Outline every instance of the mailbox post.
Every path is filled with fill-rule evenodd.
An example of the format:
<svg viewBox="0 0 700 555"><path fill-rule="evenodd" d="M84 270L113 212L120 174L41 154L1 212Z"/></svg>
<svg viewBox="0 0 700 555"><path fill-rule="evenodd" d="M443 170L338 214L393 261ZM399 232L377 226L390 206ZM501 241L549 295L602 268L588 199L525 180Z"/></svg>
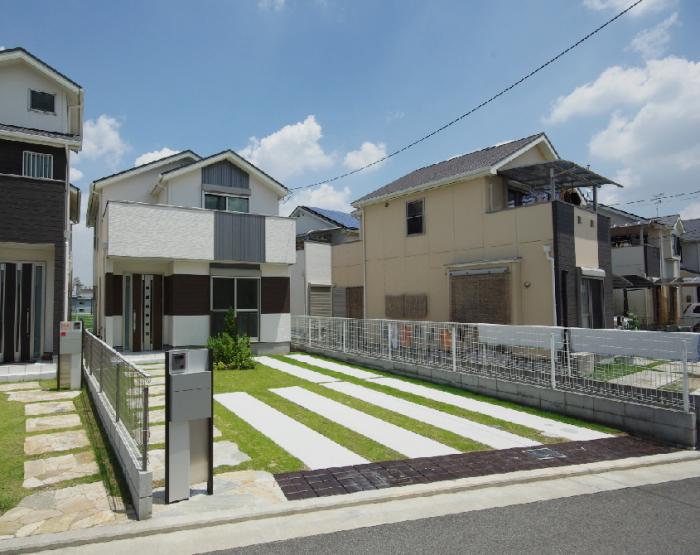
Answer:
<svg viewBox="0 0 700 555"><path fill-rule="evenodd" d="M68 388L76 390L81 388L81 380L82 334L82 321L77 320L75 321L60 321L59 346L58 373L58 388Z"/></svg>
<svg viewBox="0 0 700 555"><path fill-rule="evenodd" d="M210 352L206 349L173 349L166 352L166 442L165 465L165 490L166 504L188 499L190 495L190 485L207 481L207 492L210 496L213 492L213 376Z"/></svg>

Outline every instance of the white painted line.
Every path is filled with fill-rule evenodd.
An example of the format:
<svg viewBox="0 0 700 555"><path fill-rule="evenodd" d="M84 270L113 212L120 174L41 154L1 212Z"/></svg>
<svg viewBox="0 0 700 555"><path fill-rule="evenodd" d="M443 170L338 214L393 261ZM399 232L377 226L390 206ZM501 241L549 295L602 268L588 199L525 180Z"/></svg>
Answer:
<svg viewBox="0 0 700 555"><path fill-rule="evenodd" d="M254 359L259 363L269 367L289 374L304 380L314 383L321 383L339 381L335 378L288 363L266 356L261 356Z"/></svg>
<svg viewBox="0 0 700 555"><path fill-rule="evenodd" d="M359 379L370 379L379 378L380 375L335 362L322 359L308 355L298 354L289 354L286 357L311 365L355 377Z"/></svg>
<svg viewBox="0 0 700 555"><path fill-rule="evenodd" d="M445 445L390 423L298 386L271 389L271 391L305 408L388 447L410 458L456 454L460 452Z"/></svg>
<svg viewBox="0 0 700 555"><path fill-rule="evenodd" d="M612 437L611 435L582 427L568 424L554 420L486 402L472 399L451 393L393 378L380 378L372 381L373 382L429 399L518 424L538 431L549 437L555 437L578 441L591 440Z"/></svg>
<svg viewBox="0 0 700 555"><path fill-rule="evenodd" d="M244 392L234 392L214 395L215 400L259 431L292 455L303 462L309 469L316 469L363 464L369 462L362 457Z"/></svg>
<svg viewBox="0 0 700 555"><path fill-rule="evenodd" d="M372 389L346 382L322 384L331 389L398 413L414 419L474 440L497 449L534 446L540 444L532 440L492 427L481 424L392 396Z"/></svg>

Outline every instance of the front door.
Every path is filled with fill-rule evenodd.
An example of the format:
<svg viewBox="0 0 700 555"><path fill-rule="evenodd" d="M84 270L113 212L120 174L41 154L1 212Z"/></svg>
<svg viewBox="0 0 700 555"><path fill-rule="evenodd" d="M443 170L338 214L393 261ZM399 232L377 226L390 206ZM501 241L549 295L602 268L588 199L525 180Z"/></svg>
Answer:
<svg viewBox="0 0 700 555"><path fill-rule="evenodd" d="M0 262L0 361L7 363L16 362L25 362L40 358L42 351L44 304L44 264L15 262Z"/></svg>
<svg viewBox="0 0 700 555"><path fill-rule="evenodd" d="M131 350L135 352L157 350L161 350L163 346L162 338L163 322L163 275L145 274L133 274L125 277L124 313L129 319L125 326L125 333L131 338Z"/></svg>

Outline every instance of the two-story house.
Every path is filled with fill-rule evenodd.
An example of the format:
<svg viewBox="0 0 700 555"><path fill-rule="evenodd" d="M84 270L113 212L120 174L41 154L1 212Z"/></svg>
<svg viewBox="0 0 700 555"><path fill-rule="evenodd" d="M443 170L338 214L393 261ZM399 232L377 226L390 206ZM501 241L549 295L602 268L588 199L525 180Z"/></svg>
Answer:
<svg viewBox="0 0 700 555"><path fill-rule="evenodd" d="M296 222L296 261L291 272L291 314L296 315L331 316L346 313L346 290L333 287L332 251L334 246L359 241L359 221L350 214L339 211L307 206L297 206L290 215Z"/></svg>
<svg viewBox="0 0 700 555"><path fill-rule="evenodd" d="M69 318L71 274L71 224L79 221L80 191L69 184L69 160L71 152L80 151L82 141L83 90L78 84L22 48L0 50L0 362L8 363L52 358L58 351L59 322Z"/></svg>
<svg viewBox="0 0 700 555"><path fill-rule="evenodd" d="M681 257L680 238L683 233L683 223L678 215L653 218L647 218L610 206L600 206L599 211L609 217L611 222L612 266L615 277L614 286L614 311L616 316L636 315L643 328L655 328L678 325L680 314L680 263Z"/></svg>
<svg viewBox="0 0 700 555"><path fill-rule="evenodd" d="M680 237L681 247L681 264L682 292L681 311L684 315L688 305L700 302L700 219L683 219L683 233ZM696 307L692 308L695 312Z"/></svg>
<svg viewBox="0 0 700 555"><path fill-rule="evenodd" d="M363 287L364 313L369 318L423 319L443 321L607 327L612 325L612 278L608 218L597 212L597 189L608 184L618 184L577 164L561 159L543 132L443 161L414 171L358 199L352 205L361 212L362 242L338 246L337 268L345 268L355 279L354 287ZM590 203L585 199L582 190L592 192Z"/></svg>
<svg viewBox="0 0 700 555"><path fill-rule="evenodd" d="M295 229L293 219L278 217L279 201L289 192L282 184L230 150L204 158L189 150L97 180L92 183L88 207L88 225L94 228L95 331L109 344L123 351L147 351L175 347L206 345L208 337L221 330L225 313L230 308L235 310L239 332L250 336L255 352L287 352L290 339L290 298L289 269L295 260Z"/></svg>

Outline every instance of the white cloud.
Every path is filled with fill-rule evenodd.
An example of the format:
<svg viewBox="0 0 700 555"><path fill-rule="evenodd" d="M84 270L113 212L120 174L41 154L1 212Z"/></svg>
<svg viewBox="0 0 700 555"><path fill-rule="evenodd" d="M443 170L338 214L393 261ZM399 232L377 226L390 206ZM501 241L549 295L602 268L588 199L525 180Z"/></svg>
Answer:
<svg viewBox="0 0 700 555"><path fill-rule="evenodd" d="M84 174L83 173L80 169L74 167L70 167L69 172L69 178L72 183L79 181L83 178Z"/></svg>
<svg viewBox="0 0 700 555"><path fill-rule="evenodd" d="M301 205L312 206L346 212L351 212L353 209L350 203L352 191L347 187L341 189L337 189L329 184L323 184L315 188L305 189L295 193L282 204L280 209L280 213L285 216L291 213L296 206Z"/></svg>
<svg viewBox="0 0 700 555"><path fill-rule="evenodd" d="M343 165L349 170L357 170L367 165L385 158L387 154L385 143L373 143L366 140L358 150L351 151L347 153L343 161ZM380 167L385 162L383 161L370 167L369 169L375 169Z"/></svg>
<svg viewBox="0 0 700 555"><path fill-rule="evenodd" d="M678 23L678 13L674 12L673 14L652 28L645 29L637 34L633 39L627 49L640 53L645 58L656 58L662 55L666 50L671 38L670 29Z"/></svg>
<svg viewBox="0 0 700 555"><path fill-rule="evenodd" d="M137 157L134 162L134 166L138 166L146 164L176 154L181 151L171 149L168 147L163 147L165 148L144 153Z"/></svg>
<svg viewBox="0 0 700 555"><path fill-rule="evenodd" d="M286 0L258 0L257 4L260 9L267 11L271 11L278 12L282 10L285 6Z"/></svg>
<svg viewBox="0 0 700 555"><path fill-rule="evenodd" d="M393 112L389 112L386 116L386 119L387 123L392 123L399 120L404 118L406 114L402 111L391 111Z"/></svg>
<svg viewBox="0 0 700 555"><path fill-rule="evenodd" d="M622 190L626 200L644 199L659 193L671 193L687 191L697 183L696 175L700 167L700 63L680 58L668 57L661 60L649 60L641 67L625 69L618 67L606 69L596 81L577 88L570 95L559 98L549 117L550 121L562 122L574 117L595 114L606 114L608 123L593 135L589 143L590 159L595 164L620 169L621 180L627 179L632 190ZM670 202L664 206L664 211L677 210L680 205Z"/></svg>
<svg viewBox="0 0 700 555"><path fill-rule="evenodd" d="M681 219L691 219L700 218L700 202L695 202L688 205L680 211Z"/></svg>
<svg viewBox="0 0 700 555"><path fill-rule="evenodd" d="M603 188L600 190L599 197L600 202L610 205L621 203L627 198L629 198L630 189L639 186L641 179L631 168L622 168L613 175L612 180L623 186L623 189L613 186Z"/></svg>
<svg viewBox="0 0 700 555"><path fill-rule="evenodd" d="M328 168L334 164L333 157L325 152L320 144L322 136L322 128L313 115L309 115L303 122L287 125L280 129L261 139L251 137L247 146L239 151L241 155L276 178L282 180L306 171L316 171Z"/></svg>
<svg viewBox="0 0 700 555"><path fill-rule="evenodd" d="M123 156L129 148L120 135L121 122L115 118L106 114L102 114L96 119L89 119L84 122L83 133L83 144L82 151L73 158L77 162L84 159L93 161L98 160L102 161L112 168L119 164Z"/></svg>
<svg viewBox="0 0 700 555"><path fill-rule="evenodd" d="M644 0L642 3L636 6L628 13L633 16L640 16L649 13L654 13L662 11L677 4L677 0ZM612 11L619 12L633 4L635 0L583 0L583 5L590 9L597 11Z"/></svg>

